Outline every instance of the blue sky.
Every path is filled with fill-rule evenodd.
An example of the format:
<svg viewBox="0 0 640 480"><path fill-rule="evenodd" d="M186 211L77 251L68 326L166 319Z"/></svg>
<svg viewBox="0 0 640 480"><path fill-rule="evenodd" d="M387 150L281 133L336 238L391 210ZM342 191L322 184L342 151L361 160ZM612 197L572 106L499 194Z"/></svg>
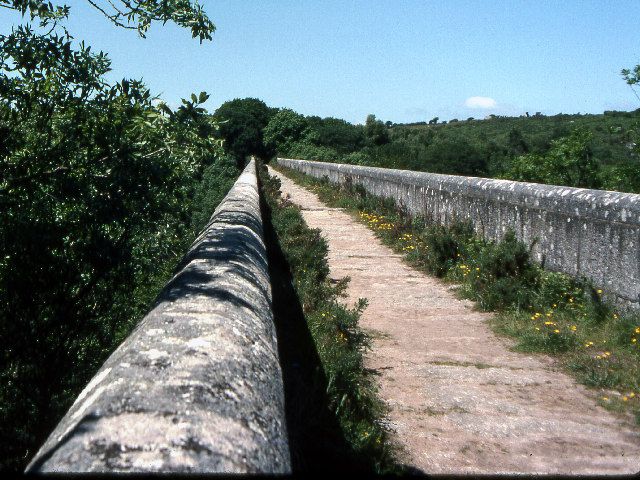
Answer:
<svg viewBox="0 0 640 480"><path fill-rule="evenodd" d="M640 103L619 75L620 69L640 63L640 1L462 1L344 0L300 1L278 0L243 1L235 0L201 0L217 29L213 41L200 44L186 31L171 25L154 25L145 40L111 25L82 0L66 0L73 10L67 24L72 34L97 49L108 52L113 64L112 78L143 78L153 91L175 106L192 92L206 91L212 95L207 105L212 110L228 99L251 96L260 98L271 106L288 107L307 115L333 116L361 124L370 112L381 119L396 122L425 121L437 116L443 119L475 117L480 119L491 113L517 115L525 113L598 113L611 109L628 110L640 107ZM20 17L4 10L0 11L0 32L8 32Z"/></svg>

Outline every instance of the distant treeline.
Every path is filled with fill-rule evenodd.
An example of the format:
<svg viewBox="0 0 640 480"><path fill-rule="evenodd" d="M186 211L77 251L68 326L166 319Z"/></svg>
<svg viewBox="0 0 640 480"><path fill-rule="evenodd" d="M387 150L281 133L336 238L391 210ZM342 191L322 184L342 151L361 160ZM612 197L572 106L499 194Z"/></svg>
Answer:
<svg viewBox="0 0 640 480"><path fill-rule="evenodd" d="M228 151L233 151L240 160L250 153L267 159L276 155L309 159L441 173L477 176L640 193L640 159L639 155L640 109L630 112L606 111L602 114L562 114L546 116L537 111L534 115L517 117L493 116L483 120L469 119L440 122L437 117L428 121L409 124L394 124L376 119L375 115L369 115L364 125L354 125L341 119L301 115L289 109L270 108L260 100L248 98L226 102L216 112L217 120L223 121L222 132Z"/></svg>

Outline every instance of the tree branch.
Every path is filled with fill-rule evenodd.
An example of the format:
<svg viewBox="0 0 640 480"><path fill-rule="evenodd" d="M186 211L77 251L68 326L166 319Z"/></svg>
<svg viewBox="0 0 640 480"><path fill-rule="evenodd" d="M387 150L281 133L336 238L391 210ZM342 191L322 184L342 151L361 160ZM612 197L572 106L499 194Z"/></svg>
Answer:
<svg viewBox="0 0 640 480"><path fill-rule="evenodd" d="M92 0L87 0L91 5L103 14L106 18L117 26L127 29L134 30L139 30L137 27L122 23L119 19L125 14L119 10L109 1L109 2L117 12L116 14L111 14L98 5Z"/></svg>
<svg viewBox="0 0 640 480"><path fill-rule="evenodd" d="M9 186L15 186L15 184L18 184L26 182L34 178L55 175L61 172L68 170L68 167L59 166L52 170L42 172L38 172L27 175L22 176L8 179ZM0 191L9 189L9 187L1 188Z"/></svg>

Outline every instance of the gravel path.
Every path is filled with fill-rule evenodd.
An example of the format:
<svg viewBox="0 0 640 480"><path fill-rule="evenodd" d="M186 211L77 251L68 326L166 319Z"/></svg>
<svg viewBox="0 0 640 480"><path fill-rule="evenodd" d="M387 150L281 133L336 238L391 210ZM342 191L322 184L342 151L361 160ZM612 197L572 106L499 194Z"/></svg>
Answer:
<svg viewBox="0 0 640 480"><path fill-rule="evenodd" d="M329 261L332 278L351 277L348 302L364 297L370 301L361 321L362 326L374 334L374 345L367 357L367 366L379 372L380 395L390 407L389 420L399 442L405 449L407 463L427 473L537 473L582 474L634 473L640 471L640 434L596 403L595 395L556 368L552 359L546 356L521 354L509 350L510 342L493 334L486 323L489 314L474 311L472 302L459 300L445 283L410 268L367 228L340 209L330 208L319 201L316 195L298 186L283 175L269 169L282 180L282 192L302 208L308 226L320 229L329 244Z"/></svg>

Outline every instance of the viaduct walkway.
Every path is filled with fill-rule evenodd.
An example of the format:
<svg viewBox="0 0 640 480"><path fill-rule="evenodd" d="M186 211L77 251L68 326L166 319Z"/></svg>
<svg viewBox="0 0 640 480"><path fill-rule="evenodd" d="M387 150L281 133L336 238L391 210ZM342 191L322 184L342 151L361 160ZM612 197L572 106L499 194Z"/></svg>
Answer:
<svg viewBox="0 0 640 480"><path fill-rule="evenodd" d="M362 326L373 333L374 345L367 358L368 366L379 373L380 395L390 407L389 419L397 441L404 447L407 463L429 473L536 473L581 474L635 473L640 465L640 437L596 403L595 395L555 368L552 358L511 352L509 341L495 336L486 324L489 314L474 311L470 302L459 300L443 282L411 269L395 254L378 240L371 231L340 209L327 207L313 194L271 169L282 180L282 192L301 207L308 226L320 229L329 243L329 260L332 278L350 276L349 303L363 296L370 302L362 318Z"/></svg>

